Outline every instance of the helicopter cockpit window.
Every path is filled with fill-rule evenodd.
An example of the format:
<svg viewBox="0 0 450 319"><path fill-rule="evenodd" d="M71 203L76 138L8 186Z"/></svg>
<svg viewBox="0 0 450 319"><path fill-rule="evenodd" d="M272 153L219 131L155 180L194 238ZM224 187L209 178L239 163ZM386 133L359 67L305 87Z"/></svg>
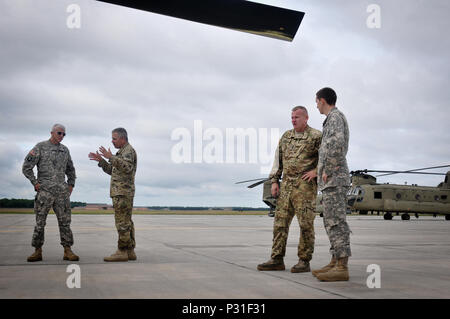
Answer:
<svg viewBox="0 0 450 319"><path fill-rule="evenodd" d="M382 199L382 192L374 192L374 199Z"/></svg>
<svg viewBox="0 0 450 319"><path fill-rule="evenodd" d="M441 195L441 199L444 200L448 199L447 198L447 195Z"/></svg>
<svg viewBox="0 0 450 319"><path fill-rule="evenodd" d="M357 186L357 187L350 188L348 192L347 191L347 195L355 195L353 196L363 195L364 191L362 188L362 187Z"/></svg>
<svg viewBox="0 0 450 319"><path fill-rule="evenodd" d="M440 199L438 195L435 195L434 198L436 201L440 201L438 200Z"/></svg>

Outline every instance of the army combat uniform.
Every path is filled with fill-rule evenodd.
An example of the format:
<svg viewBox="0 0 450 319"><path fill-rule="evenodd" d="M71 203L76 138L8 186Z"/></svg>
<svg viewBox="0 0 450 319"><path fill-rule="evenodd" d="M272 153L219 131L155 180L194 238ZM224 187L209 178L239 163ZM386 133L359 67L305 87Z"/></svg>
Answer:
<svg viewBox="0 0 450 319"><path fill-rule="evenodd" d="M350 186L349 172L346 159L346 155L348 150L349 136L348 124L344 114L335 107L333 107L327 116L323 124L323 133L322 142L319 151L318 178L318 184L323 196L322 198L324 210L323 215L324 226L330 241L331 246L330 251L331 255L337 259L351 256L350 241L350 229L346 221L346 194ZM322 179L323 172L328 176L326 184Z"/></svg>
<svg viewBox="0 0 450 319"><path fill-rule="evenodd" d="M115 224L119 235L118 246L118 250L129 250L135 248L135 232L132 217L133 200L135 192L135 176L137 164L137 156L135 151L129 143L126 143L116 154L110 158L108 162L103 159L99 162L98 166L102 168L105 173L111 175L110 194L115 212Z"/></svg>
<svg viewBox="0 0 450 319"><path fill-rule="evenodd" d="M280 193L277 203L274 222L273 235L273 243L271 256L272 260L281 260L285 255L287 241L289 229L292 219L296 214L300 227L301 233L298 248L298 257L307 263L311 260L314 249L315 234L314 231L315 203L317 191L317 186L315 178L309 182L302 179L302 176L307 172L315 169L318 162L318 151L321 141L321 132L308 126L307 126L304 132L297 132L293 129L284 133L279 142L275 158L274 166L269 177L272 183L278 183L279 179L283 176L281 184Z"/></svg>
<svg viewBox="0 0 450 319"><path fill-rule="evenodd" d="M23 174L28 178L33 185L40 184L40 188L35 198L34 209L36 217L36 224L32 239L32 246L38 249L42 247L44 243L44 230L48 213L52 207L57 217L60 235L61 245L65 247L69 247L73 245L73 235L70 228L71 216L70 196L69 185L74 186L76 177L75 170L68 148L62 144L55 145L48 140L39 143L29 152L24 161L22 169ZM36 165L38 174L36 179L33 170ZM65 180L65 175L67 175L67 183Z"/></svg>

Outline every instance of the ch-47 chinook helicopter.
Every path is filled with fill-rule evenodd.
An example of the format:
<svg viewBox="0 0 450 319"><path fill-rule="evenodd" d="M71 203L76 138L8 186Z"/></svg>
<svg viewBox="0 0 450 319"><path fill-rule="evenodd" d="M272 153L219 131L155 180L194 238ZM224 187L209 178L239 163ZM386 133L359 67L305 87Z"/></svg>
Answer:
<svg viewBox="0 0 450 319"><path fill-rule="evenodd" d="M401 216L402 220L410 220L410 214L414 214L418 218L420 214L431 214L435 216L439 214L445 215L445 220L450 220L450 170L446 174L440 173L419 172L425 170L446 167L450 167L450 165L439 166L403 171L358 170L350 172L351 176L352 186L347 194L348 204L352 211L356 211L363 215L369 212L383 213L384 220L391 220L394 213ZM376 177L391 175L393 174L417 174L440 175L445 176L444 180L436 187L414 185L382 184L376 183ZM384 173L375 177L367 174L371 172L378 173Z"/></svg>
<svg viewBox="0 0 450 319"><path fill-rule="evenodd" d="M402 220L410 220L410 214L415 214L416 218L421 214L445 215L445 220L450 220L450 171L445 174L441 173L436 173L418 172L423 170L446 167L450 167L450 165L439 166L405 171L394 171L360 170L350 172L351 176L352 185L347 194L347 201L348 212L355 211L363 215L369 212L384 213L384 219L389 220L393 219L393 214L401 215ZM445 175L445 180L435 187L412 185L382 184L378 184L374 176L367 174L369 172L374 172L385 173L377 176L383 176L402 173L407 174ZM268 205L270 209L269 216L273 217L276 206L276 198L271 195L271 181L267 178L256 179L238 182L235 184L258 181L247 188L252 188L264 183L263 190L263 202ZM322 216L323 207L321 201L321 194L318 194L316 202L316 211Z"/></svg>

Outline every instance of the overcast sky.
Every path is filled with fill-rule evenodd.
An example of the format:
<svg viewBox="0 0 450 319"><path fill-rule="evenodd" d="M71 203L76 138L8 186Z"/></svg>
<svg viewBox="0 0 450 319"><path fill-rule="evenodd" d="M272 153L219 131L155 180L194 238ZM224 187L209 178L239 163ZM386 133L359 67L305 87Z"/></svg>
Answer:
<svg viewBox="0 0 450 319"><path fill-rule="evenodd" d="M119 126L128 129L129 140L138 153L135 206L242 206L263 207L261 186L251 190L234 182L242 180L265 177L264 169L271 166L276 143L270 143L270 135L290 129L291 107L304 104L309 110L309 125L321 130L324 117L315 109L315 91L326 86L334 87L338 96L337 105L347 117L350 128L350 145L347 157L350 170L364 169L399 170L450 164L449 59L450 2L446 0L297 1L289 0L259 2L305 12L305 16L293 43L210 26L90 0L0 0L0 198L34 198L34 189L21 172L22 161L35 144L49 138L53 123L65 124L67 135L63 142L70 150L76 168L77 178L72 201L109 203L109 178L87 155L102 145L112 149L111 130ZM236 149L233 159L227 162L227 146L239 146L238 140L227 139L226 131L239 128L255 133L258 143L246 143L244 164L238 161ZM378 182L409 183L436 186L443 178L439 176L398 175L380 178ZM81 28L67 28L68 7L76 3L81 9ZM367 7L372 4L380 5L381 28L369 28ZM191 162L177 163L176 150L189 144ZM193 140L186 141L187 132Z"/></svg>

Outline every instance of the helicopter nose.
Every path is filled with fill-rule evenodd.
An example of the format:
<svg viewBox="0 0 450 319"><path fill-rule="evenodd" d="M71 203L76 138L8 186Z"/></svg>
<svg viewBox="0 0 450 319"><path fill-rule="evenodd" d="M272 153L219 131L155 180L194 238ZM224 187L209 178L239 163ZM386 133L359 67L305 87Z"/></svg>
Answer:
<svg viewBox="0 0 450 319"><path fill-rule="evenodd" d="M348 206L352 207L354 204L356 200L356 197L352 196L353 197L349 197L347 201Z"/></svg>

